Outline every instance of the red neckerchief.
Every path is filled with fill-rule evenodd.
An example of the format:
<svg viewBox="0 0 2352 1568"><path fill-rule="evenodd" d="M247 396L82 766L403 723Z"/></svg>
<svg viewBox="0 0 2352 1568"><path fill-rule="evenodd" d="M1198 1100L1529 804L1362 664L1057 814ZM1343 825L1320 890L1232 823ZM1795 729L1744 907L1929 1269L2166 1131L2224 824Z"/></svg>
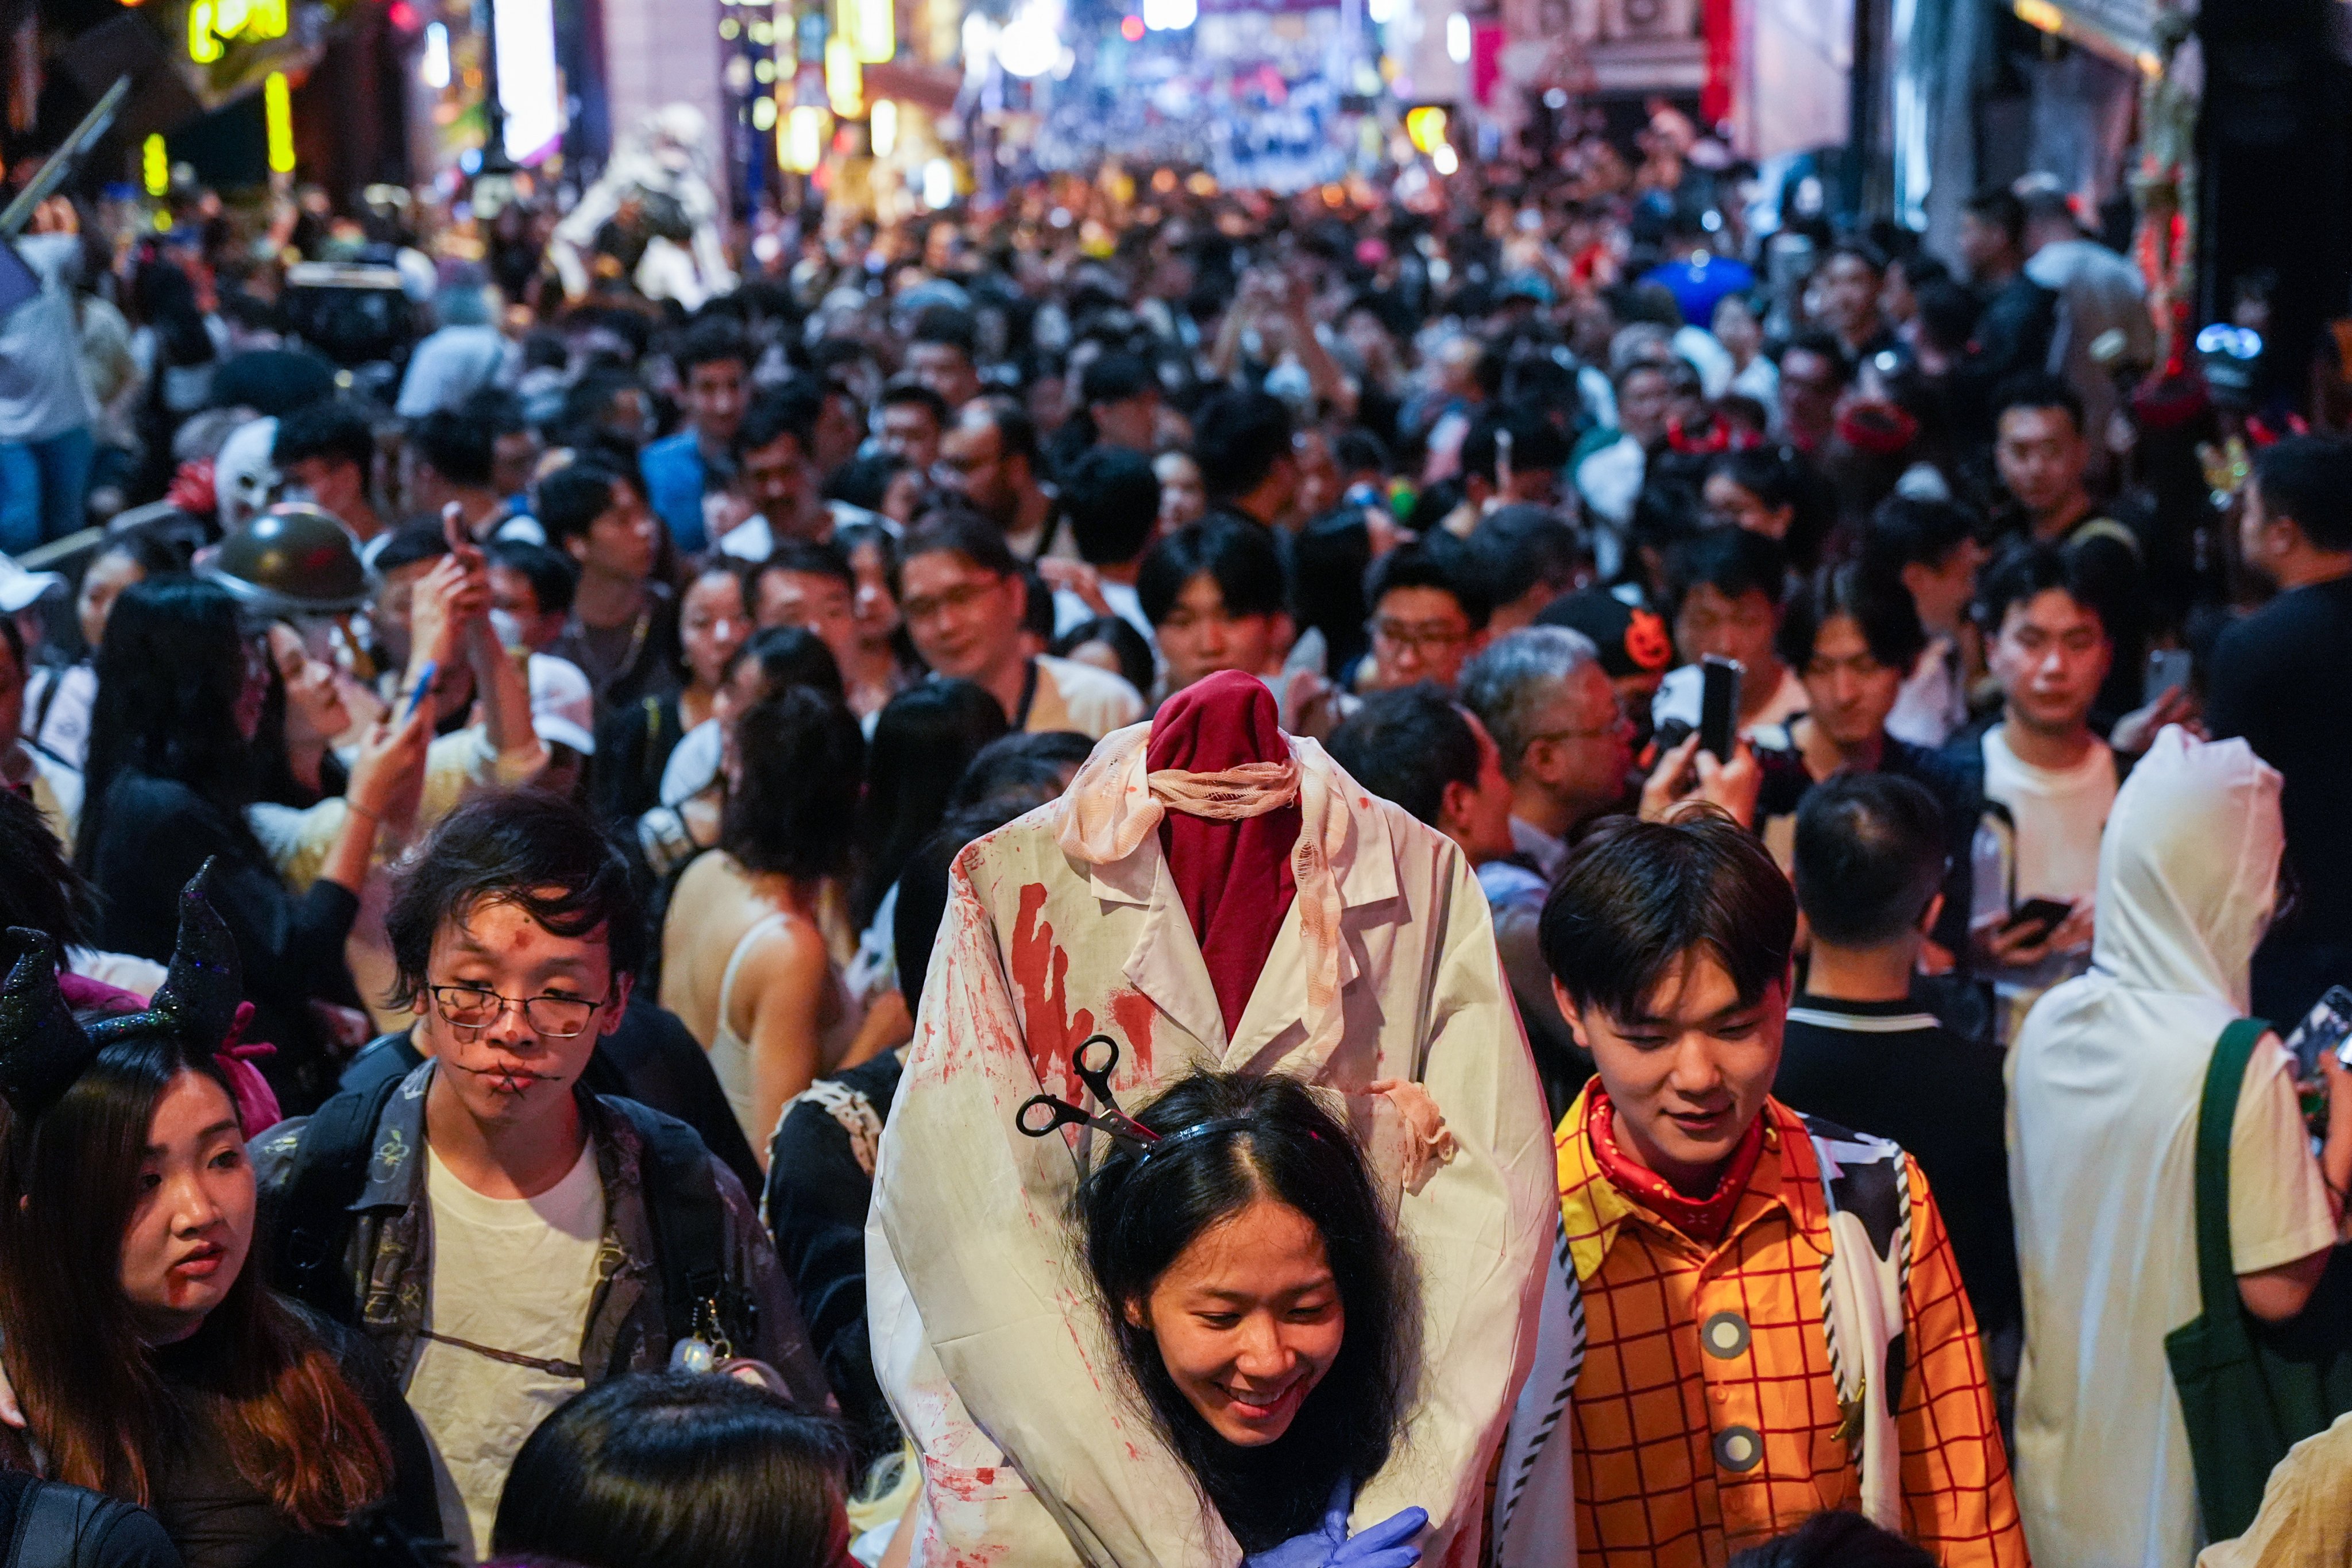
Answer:
<svg viewBox="0 0 2352 1568"><path fill-rule="evenodd" d="M1757 1115L1727 1163L1715 1192L1704 1199L1690 1198L1619 1148L1613 1134L1613 1105L1598 1079L1591 1082L1585 1123L1586 1134L1603 1174L1625 1195L1647 1208L1693 1239L1712 1243L1720 1239L1752 1174L1764 1143L1763 1114Z"/></svg>

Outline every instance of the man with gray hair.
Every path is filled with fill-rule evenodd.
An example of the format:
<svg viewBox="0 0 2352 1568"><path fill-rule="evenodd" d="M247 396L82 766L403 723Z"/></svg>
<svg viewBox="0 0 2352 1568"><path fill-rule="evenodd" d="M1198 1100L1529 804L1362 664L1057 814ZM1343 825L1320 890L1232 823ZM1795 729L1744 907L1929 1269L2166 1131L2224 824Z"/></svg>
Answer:
<svg viewBox="0 0 2352 1568"><path fill-rule="evenodd" d="M1516 854L1478 867L1476 873L1490 907L1498 947L1556 1122L1592 1071L1555 1001L1538 935L1541 911L1551 881L1579 826L1629 803L1632 730L1592 641L1565 627L1535 626L1495 639L1463 668L1460 699L1486 726L1513 793L1511 830Z"/></svg>
<svg viewBox="0 0 2352 1568"><path fill-rule="evenodd" d="M1515 631L1492 642L1463 668L1460 698L1483 721L1499 748L1503 771L1513 788L1512 831L1517 853L1549 882L1565 857L1570 837L1579 826L1629 802L1633 730L1592 642L1580 633L1557 626L1535 626Z"/></svg>

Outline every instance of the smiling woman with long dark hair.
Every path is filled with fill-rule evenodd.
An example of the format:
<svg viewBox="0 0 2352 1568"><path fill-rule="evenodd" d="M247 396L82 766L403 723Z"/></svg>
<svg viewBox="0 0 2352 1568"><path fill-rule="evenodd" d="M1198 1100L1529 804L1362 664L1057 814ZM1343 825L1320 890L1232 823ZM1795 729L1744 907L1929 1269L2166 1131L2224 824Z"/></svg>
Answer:
<svg viewBox="0 0 2352 1568"><path fill-rule="evenodd" d="M1351 1137L1301 1083L1282 1076L1201 1072L1178 1081L1136 1116L1158 1141L1119 1145L1087 1179L1076 1198L1087 1260L1123 1363L1150 1415L1236 1540L1253 1555L1325 1530L1389 1458L1409 1401L1417 1301L1412 1271ZM1410 1539L1427 1516L1411 1508L1371 1531ZM1417 1550L1397 1543L1398 1562L1416 1561Z"/></svg>

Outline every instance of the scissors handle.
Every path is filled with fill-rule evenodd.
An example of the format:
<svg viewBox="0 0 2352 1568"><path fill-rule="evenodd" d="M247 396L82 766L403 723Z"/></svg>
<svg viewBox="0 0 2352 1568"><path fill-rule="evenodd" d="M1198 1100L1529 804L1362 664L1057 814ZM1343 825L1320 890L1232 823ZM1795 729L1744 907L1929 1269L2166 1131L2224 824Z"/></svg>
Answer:
<svg viewBox="0 0 2352 1568"><path fill-rule="evenodd" d="M1067 1125L1090 1123L1091 1120L1085 1112L1050 1095L1040 1094L1026 1100L1016 1112L1016 1126L1024 1134L1033 1138L1043 1138Z"/></svg>
<svg viewBox="0 0 2352 1568"><path fill-rule="evenodd" d="M1110 1078L1118 1064L1120 1052L1118 1041L1108 1034L1096 1034L1084 1040L1073 1054L1073 1069L1104 1106L1116 1106L1110 1089Z"/></svg>

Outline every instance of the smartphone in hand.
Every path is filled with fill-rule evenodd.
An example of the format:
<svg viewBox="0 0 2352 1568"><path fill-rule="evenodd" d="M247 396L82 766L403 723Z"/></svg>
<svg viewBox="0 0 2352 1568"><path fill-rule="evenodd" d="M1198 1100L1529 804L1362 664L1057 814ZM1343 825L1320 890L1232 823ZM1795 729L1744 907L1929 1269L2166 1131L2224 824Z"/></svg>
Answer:
<svg viewBox="0 0 2352 1568"><path fill-rule="evenodd" d="M2005 935L2037 927L2034 941L2046 940L2052 931L2073 912L2074 905L2069 901L2046 898L2032 898L2015 905L1999 929Z"/></svg>
<svg viewBox="0 0 2352 1568"><path fill-rule="evenodd" d="M2143 703L2154 703L2170 690L2177 689L2185 692L2189 689L2192 672L2192 656L2188 649L2156 648L2149 651L2144 680Z"/></svg>
<svg viewBox="0 0 2352 1568"><path fill-rule="evenodd" d="M1719 763L1728 763L1733 755L1744 667L1738 661L1710 655L1701 659L1701 713L1699 729L1701 749L1712 753Z"/></svg>

